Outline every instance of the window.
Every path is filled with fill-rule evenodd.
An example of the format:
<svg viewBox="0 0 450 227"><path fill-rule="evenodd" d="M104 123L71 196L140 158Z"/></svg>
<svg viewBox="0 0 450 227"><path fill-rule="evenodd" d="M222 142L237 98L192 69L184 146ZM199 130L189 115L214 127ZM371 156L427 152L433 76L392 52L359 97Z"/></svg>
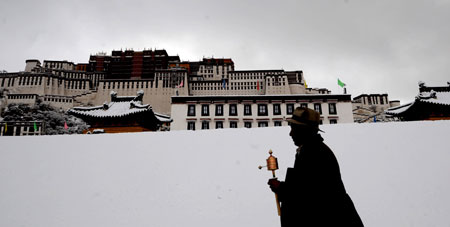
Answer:
<svg viewBox="0 0 450 227"><path fill-rule="evenodd" d="M281 115L281 111L280 104L273 104L273 115Z"/></svg>
<svg viewBox="0 0 450 227"><path fill-rule="evenodd" d="M268 122L264 121L260 121L262 122L258 122L258 127L268 127Z"/></svg>
<svg viewBox="0 0 450 227"><path fill-rule="evenodd" d="M252 128L252 122L244 122L244 127L247 128Z"/></svg>
<svg viewBox="0 0 450 227"><path fill-rule="evenodd" d="M288 114L292 114L294 110L294 104L286 104L286 113Z"/></svg>
<svg viewBox="0 0 450 227"><path fill-rule="evenodd" d="M231 121L230 124L230 128L237 128L237 122L235 121Z"/></svg>
<svg viewBox="0 0 450 227"><path fill-rule="evenodd" d="M223 121L217 121L216 124L216 129L220 129L223 128Z"/></svg>
<svg viewBox="0 0 450 227"><path fill-rule="evenodd" d="M252 115L251 106L250 104L245 104L244 107L244 115Z"/></svg>
<svg viewBox="0 0 450 227"><path fill-rule="evenodd" d="M209 121L203 121L202 124L202 130L210 129L209 128Z"/></svg>
<svg viewBox="0 0 450 227"><path fill-rule="evenodd" d="M277 127L282 126L282 122L280 121L274 121L274 126Z"/></svg>
<svg viewBox="0 0 450 227"><path fill-rule="evenodd" d="M195 128L195 122L188 122L187 130L193 130L194 132Z"/></svg>
<svg viewBox="0 0 450 227"><path fill-rule="evenodd" d="M232 116L237 116L237 105L235 104L230 104L229 109L229 115Z"/></svg>
<svg viewBox="0 0 450 227"><path fill-rule="evenodd" d="M191 116L195 116L196 115L195 110L195 105L188 105L188 114L186 115Z"/></svg>
<svg viewBox="0 0 450 227"><path fill-rule="evenodd" d="M336 103L329 103L329 114L337 114L336 107Z"/></svg>
<svg viewBox="0 0 450 227"><path fill-rule="evenodd" d="M258 104L258 116L267 116L268 114L267 108L267 104Z"/></svg>
<svg viewBox="0 0 450 227"><path fill-rule="evenodd" d="M337 120L335 119L330 119L329 122L330 120L330 124L337 124Z"/></svg>
<svg viewBox="0 0 450 227"><path fill-rule="evenodd" d="M302 103L301 102L300 107L304 108L308 108L308 104L306 103Z"/></svg>
<svg viewBox="0 0 450 227"><path fill-rule="evenodd" d="M215 115L218 116L223 116L223 106L222 104L218 104L217 106L216 104L216 111Z"/></svg>
<svg viewBox="0 0 450 227"><path fill-rule="evenodd" d="M319 103L315 103L314 106L314 110L318 112L320 114L322 114L321 104Z"/></svg>
<svg viewBox="0 0 450 227"><path fill-rule="evenodd" d="M203 106L202 104L202 116L209 116L209 105L208 104L204 104Z"/></svg>

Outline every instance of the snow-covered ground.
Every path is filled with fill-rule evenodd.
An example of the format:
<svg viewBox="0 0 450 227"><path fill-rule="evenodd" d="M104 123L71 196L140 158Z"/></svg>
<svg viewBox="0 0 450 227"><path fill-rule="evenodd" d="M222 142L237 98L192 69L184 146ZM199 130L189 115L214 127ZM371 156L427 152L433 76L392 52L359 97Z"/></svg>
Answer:
<svg viewBox="0 0 450 227"><path fill-rule="evenodd" d="M264 164L270 148L278 158L281 169L277 173L283 180L286 168L293 165L295 148L288 134L288 128L231 129L204 131L175 131L171 132L92 135L24 137L0 137L0 226L11 227L27 226L40 227L100 227L149 226L166 227L187 226L222 227L239 226L268 227L279 226L274 197L266 183L271 176L271 172L257 169L258 165ZM339 161L344 182L366 226L450 226L450 121L427 122L326 125L322 127L324 140L334 151Z"/></svg>

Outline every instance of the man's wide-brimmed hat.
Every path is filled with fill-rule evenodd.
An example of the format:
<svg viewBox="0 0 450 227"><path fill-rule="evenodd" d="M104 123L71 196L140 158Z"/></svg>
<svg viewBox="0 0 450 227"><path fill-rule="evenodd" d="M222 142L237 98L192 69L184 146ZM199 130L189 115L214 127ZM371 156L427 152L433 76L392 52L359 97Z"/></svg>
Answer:
<svg viewBox="0 0 450 227"><path fill-rule="evenodd" d="M308 126L312 128L319 129L320 118L320 114L316 111L308 108L302 107L297 107L294 111L291 119L288 120L291 124L302 125Z"/></svg>

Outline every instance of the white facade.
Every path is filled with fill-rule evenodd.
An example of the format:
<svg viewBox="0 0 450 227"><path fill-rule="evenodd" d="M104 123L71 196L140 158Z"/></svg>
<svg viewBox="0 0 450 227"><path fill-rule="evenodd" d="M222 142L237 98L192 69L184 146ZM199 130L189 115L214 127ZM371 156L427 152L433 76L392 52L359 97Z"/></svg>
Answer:
<svg viewBox="0 0 450 227"><path fill-rule="evenodd" d="M229 59L204 59L190 75L186 68L175 67L167 69L159 69L155 71L155 77L150 79L105 79L106 72L92 72L76 71L74 63L65 61L45 61L42 68L38 60L28 60L26 68L28 72L8 73L0 75L0 88L8 89L8 96L5 102L34 103L38 98L56 108L67 109L78 106L92 106L99 105L108 100L111 91L115 91L120 96L130 96L135 95L137 91L141 90L145 91L144 103L150 103L156 112L168 115L172 113L171 96L203 96L258 95L256 96L307 94L326 94L330 92L326 89L317 89L305 88L305 84L302 71L266 70L249 70L235 71L233 62Z"/></svg>
<svg viewBox="0 0 450 227"><path fill-rule="evenodd" d="M41 64L39 60L33 59L28 59L30 60L26 60L26 63L25 72L31 72L34 68L39 67L40 67Z"/></svg>
<svg viewBox="0 0 450 227"><path fill-rule="evenodd" d="M155 111L164 114L170 114L170 102L171 96L182 95L188 95L188 76L186 70L160 70L155 73L155 80L142 79L134 80L104 80L104 74L79 71L54 69L50 70L46 69L39 69L38 72L25 72L0 74L0 89L5 89L8 91L6 97L6 103L19 103L34 104L38 98L56 108L61 108L65 110L77 106L88 106L99 105L108 100L109 100L111 90L117 92L119 96L134 96L138 90L142 90L145 92L144 103L151 103Z"/></svg>
<svg viewBox="0 0 450 227"><path fill-rule="evenodd" d="M188 95L188 78L187 71L183 70L162 70L155 72L155 80L142 79L138 80L106 80L100 81L95 97L93 100L93 105L99 105L109 100L111 91L117 92L118 96L133 96L140 90L144 91L144 96L143 103L147 103L151 104L154 111L160 113L168 115L171 112L170 107L171 97L179 95L181 96Z"/></svg>
<svg viewBox="0 0 450 227"><path fill-rule="evenodd" d="M224 78L228 78L228 73L233 70L233 66L230 64L216 64L218 65L213 64L209 65L205 64L201 64L199 67L199 72L198 70L197 75L201 77L205 80L221 80Z"/></svg>
<svg viewBox="0 0 450 227"><path fill-rule="evenodd" d="M172 110L171 115L173 122L171 126L171 130L194 130L224 128L263 127L285 126L289 124L285 121L291 117L293 110L297 107L303 106L320 111L322 124L345 123L353 123L352 105L350 95L321 95L292 95L260 96L196 96L172 97ZM217 113L218 108L222 109L222 113ZM233 108L236 108L236 113L233 114Z"/></svg>
<svg viewBox="0 0 450 227"><path fill-rule="evenodd" d="M75 70L75 64L72 62L64 61L60 61L44 60L44 68L51 69L68 70Z"/></svg>
<svg viewBox="0 0 450 227"><path fill-rule="evenodd" d="M203 95L271 95L294 94L310 94L329 93L328 89L317 89L305 88L305 84L302 71L267 70L248 70L244 71L232 71L227 75L226 79L212 80L205 78L201 80L197 78L189 82L189 94L194 96Z"/></svg>

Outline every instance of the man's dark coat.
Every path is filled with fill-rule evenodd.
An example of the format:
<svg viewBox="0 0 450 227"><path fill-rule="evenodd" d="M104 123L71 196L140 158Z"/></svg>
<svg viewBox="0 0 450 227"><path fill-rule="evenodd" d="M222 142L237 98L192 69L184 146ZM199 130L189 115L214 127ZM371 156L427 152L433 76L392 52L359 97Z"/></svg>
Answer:
<svg viewBox="0 0 450 227"><path fill-rule="evenodd" d="M288 168L285 182L282 182L277 192L281 202L281 226L286 227L299 226L303 227L320 226L330 226L343 227L364 226L357 212L351 199L346 192L341 178L339 166L336 158L328 146L324 144L321 136L317 134L300 148L296 156L294 168Z"/></svg>

